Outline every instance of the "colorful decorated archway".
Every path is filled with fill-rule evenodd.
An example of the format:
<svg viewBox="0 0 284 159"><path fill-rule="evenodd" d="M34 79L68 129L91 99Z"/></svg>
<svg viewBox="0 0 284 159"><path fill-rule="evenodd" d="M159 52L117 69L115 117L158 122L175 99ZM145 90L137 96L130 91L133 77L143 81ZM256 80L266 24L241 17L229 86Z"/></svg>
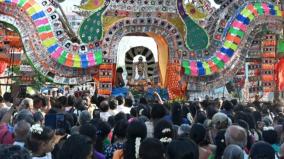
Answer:
<svg viewBox="0 0 284 159"><path fill-rule="evenodd" d="M89 11L89 16L85 18L79 30L79 35L71 36L59 13L59 5L56 1L48 0L0 0L0 20L14 26L19 30L26 53L35 69L55 83L68 84L75 84L92 80L93 76L97 75L102 94L110 94L112 86L116 60L117 44L122 37L130 33L144 33L156 40L160 50L166 56L158 60L165 66L161 72L164 84L168 87L170 93L173 97L181 91L181 79L188 79L190 84L194 85L197 80L206 85L218 86L222 80L226 80L235 74L244 59L247 45L254 29L261 24L275 24L283 26L283 13L279 5L267 0L260 2L255 2L240 0L224 2L219 9L215 10L202 21L197 20L199 16L195 16L188 12L190 5L185 5L183 0L162 1L147 3L140 1L116 1L104 0L95 7L88 2L80 8Z"/></svg>

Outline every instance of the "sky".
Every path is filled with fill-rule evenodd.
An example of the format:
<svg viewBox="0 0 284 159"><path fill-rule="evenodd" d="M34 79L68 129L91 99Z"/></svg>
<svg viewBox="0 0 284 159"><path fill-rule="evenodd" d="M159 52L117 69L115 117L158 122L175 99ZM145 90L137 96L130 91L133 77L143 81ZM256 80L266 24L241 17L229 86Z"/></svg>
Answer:
<svg viewBox="0 0 284 159"><path fill-rule="evenodd" d="M62 7L63 7L66 13L72 13L72 11L74 7L72 6L77 5L79 5L81 0L71 0L73 1L69 0L64 0L66 1L62 3ZM217 7L219 6L214 3L214 0L209 0L213 6ZM189 0L185 0L187 1Z"/></svg>

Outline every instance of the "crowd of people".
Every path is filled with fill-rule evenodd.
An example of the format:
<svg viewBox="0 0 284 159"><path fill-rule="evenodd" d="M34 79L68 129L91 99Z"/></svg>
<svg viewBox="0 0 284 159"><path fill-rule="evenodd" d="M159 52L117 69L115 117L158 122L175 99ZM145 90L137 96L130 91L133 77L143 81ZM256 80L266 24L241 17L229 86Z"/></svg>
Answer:
<svg viewBox="0 0 284 159"><path fill-rule="evenodd" d="M216 99L212 100L208 98L202 101L193 101L173 102L163 101L156 92L152 99L145 98L135 99L130 95L126 97L119 96L115 97L99 97L95 95L83 94L79 96L67 95L69 96L52 97L40 94L31 96L27 95L23 98L12 98L10 93L5 93L0 99L0 159L249 159L279 159L284 157L284 117L282 104L262 103L257 100L252 103L240 103L236 100Z"/></svg>

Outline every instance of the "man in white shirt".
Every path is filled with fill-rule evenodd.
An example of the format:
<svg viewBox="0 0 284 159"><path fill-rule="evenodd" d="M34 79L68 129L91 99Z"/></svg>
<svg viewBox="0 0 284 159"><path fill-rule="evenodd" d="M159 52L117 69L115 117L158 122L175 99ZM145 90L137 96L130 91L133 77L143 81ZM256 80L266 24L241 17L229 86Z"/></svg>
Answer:
<svg viewBox="0 0 284 159"><path fill-rule="evenodd" d="M12 104L11 101L12 103L12 98L11 93L6 92L5 94L4 92L3 99L4 100L2 104L3 105L2 108L11 108Z"/></svg>
<svg viewBox="0 0 284 159"><path fill-rule="evenodd" d="M103 100L100 104L100 111L101 109L100 116L101 120L107 122L109 117L111 116L110 112L109 111L109 103L106 99L104 102Z"/></svg>
<svg viewBox="0 0 284 159"><path fill-rule="evenodd" d="M17 122L14 128L15 142L14 141L13 145L17 145L21 147L24 147L25 141L27 137L31 126L27 121L23 120L22 120L18 122Z"/></svg>
<svg viewBox="0 0 284 159"><path fill-rule="evenodd" d="M109 109L110 107L109 113L113 116L114 116L120 112L117 111L118 101L114 98L110 98L109 101Z"/></svg>
<svg viewBox="0 0 284 159"><path fill-rule="evenodd" d="M119 96L115 98L118 100L117 112L122 112L126 114L130 114L130 110L132 109L127 107L123 104L125 104L125 100L123 96Z"/></svg>

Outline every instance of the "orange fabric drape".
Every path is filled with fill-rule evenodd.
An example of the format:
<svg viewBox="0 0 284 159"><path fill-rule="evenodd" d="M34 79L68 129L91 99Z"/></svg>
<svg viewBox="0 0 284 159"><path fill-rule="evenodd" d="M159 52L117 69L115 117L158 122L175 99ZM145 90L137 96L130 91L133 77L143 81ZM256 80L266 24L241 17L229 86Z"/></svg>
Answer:
<svg viewBox="0 0 284 159"><path fill-rule="evenodd" d="M278 88L281 92L282 91L284 90L284 59L281 59L276 65L275 70L276 68L275 72L276 76L276 83L278 84Z"/></svg>
<svg viewBox="0 0 284 159"><path fill-rule="evenodd" d="M4 74L5 69L6 69L8 64L6 62L2 61L0 61L0 76L3 72Z"/></svg>

